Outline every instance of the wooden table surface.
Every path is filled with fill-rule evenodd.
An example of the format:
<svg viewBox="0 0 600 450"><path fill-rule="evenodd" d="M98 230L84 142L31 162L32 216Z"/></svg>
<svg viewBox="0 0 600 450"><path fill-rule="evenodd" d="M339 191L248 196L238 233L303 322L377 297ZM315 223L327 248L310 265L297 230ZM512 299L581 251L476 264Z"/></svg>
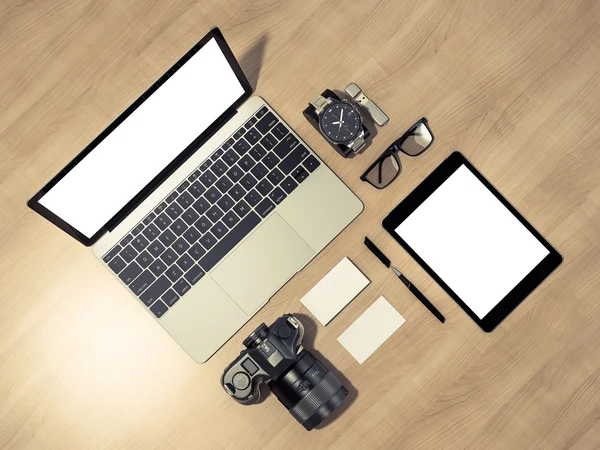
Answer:
<svg viewBox="0 0 600 450"><path fill-rule="evenodd" d="M600 2L593 0L425 0L395 1L255 0L3 0L0 11L0 447L48 449L251 448L532 449L565 448L588 449L600 447L600 83ZM25 207L26 200L214 25L219 25L256 89L364 201L366 211L244 327L207 364L197 365L128 294L86 248ZM460 149L564 256L565 263L491 334L484 334L435 282L381 229L381 219L455 149ZM299 313L307 325L307 346L341 372L351 398L324 428L307 433L272 395L259 405L244 408L230 399L218 385L223 368L240 352L242 339L257 326L288 312ZM392 118L366 153L350 161L337 156L300 114L309 99L326 87L340 89L355 80ZM327 327L318 326L298 300L344 256L349 256L373 282ZM358 364L335 339L382 293L408 320L363 366ZM437 141L421 158L402 157L403 174L390 188L380 192L359 180L360 173L394 139L421 116L428 116ZM439 324L361 244L367 233L448 317L445 325Z"/></svg>

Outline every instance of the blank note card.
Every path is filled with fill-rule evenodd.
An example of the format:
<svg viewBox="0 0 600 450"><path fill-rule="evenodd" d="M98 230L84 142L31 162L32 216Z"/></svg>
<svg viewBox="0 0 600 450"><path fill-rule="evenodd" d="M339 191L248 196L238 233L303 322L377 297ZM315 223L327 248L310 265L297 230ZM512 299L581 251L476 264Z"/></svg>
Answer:
<svg viewBox="0 0 600 450"><path fill-rule="evenodd" d="M382 295L347 329L337 339L355 359L361 364L383 344L406 320L402 316Z"/></svg>
<svg viewBox="0 0 600 450"><path fill-rule="evenodd" d="M346 256L326 275L301 299L301 303L325 326L371 282Z"/></svg>

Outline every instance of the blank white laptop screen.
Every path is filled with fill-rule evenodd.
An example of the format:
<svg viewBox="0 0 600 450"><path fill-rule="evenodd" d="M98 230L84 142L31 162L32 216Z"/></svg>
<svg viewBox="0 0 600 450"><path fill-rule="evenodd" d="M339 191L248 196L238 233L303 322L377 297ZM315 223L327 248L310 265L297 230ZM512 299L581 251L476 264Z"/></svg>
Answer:
<svg viewBox="0 0 600 450"><path fill-rule="evenodd" d="M90 239L94 235L152 180L237 100L244 94L244 90L216 41L212 39L194 55L78 164L40 199L39 203Z"/></svg>
<svg viewBox="0 0 600 450"><path fill-rule="evenodd" d="M407 218L396 228L396 232L463 301L481 320L530 272L550 253L505 206L486 188L466 166L462 165Z"/></svg>

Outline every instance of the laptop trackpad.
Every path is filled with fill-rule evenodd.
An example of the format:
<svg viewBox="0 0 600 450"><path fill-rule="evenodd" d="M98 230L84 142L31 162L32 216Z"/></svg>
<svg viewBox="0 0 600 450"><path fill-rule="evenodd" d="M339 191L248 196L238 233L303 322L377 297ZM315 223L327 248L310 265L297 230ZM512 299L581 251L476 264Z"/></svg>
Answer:
<svg viewBox="0 0 600 450"><path fill-rule="evenodd" d="M251 315L273 295L315 253L299 236L278 214L274 213L243 243L229 256L221 263L211 276L221 287L238 305L246 314Z"/></svg>

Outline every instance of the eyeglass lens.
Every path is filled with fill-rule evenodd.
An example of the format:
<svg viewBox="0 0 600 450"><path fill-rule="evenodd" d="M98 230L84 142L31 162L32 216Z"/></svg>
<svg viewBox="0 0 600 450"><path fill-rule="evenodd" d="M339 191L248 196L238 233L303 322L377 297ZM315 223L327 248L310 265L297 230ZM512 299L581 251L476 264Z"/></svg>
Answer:
<svg viewBox="0 0 600 450"><path fill-rule="evenodd" d="M400 166L396 158L390 154L385 157L368 172L366 176L367 181L376 187L382 188L388 185L396 176L400 171Z"/></svg>
<svg viewBox="0 0 600 450"><path fill-rule="evenodd" d="M410 135L401 143L400 148L405 154L412 156L416 156L423 152L431 143L433 138L429 130L425 124L421 123L414 129L412 134Z"/></svg>

